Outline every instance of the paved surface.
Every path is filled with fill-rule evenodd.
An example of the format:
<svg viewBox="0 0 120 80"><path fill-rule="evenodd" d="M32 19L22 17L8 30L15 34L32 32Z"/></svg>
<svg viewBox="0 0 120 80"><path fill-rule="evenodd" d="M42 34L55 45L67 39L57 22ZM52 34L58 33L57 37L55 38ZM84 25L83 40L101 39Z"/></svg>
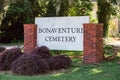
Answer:
<svg viewBox="0 0 120 80"><path fill-rule="evenodd" d="M111 38L107 40L106 38L106 44L115 46L120 47L120 38Z"/></svg>
<svg viewBox="0 0 120 80"><path fill-rule="evenodd" d="M23 48L23 44L22 46L1 46L4 47L7 49L16 48L20 47L18 48Z"/></svg>
<svg viewBox="0 0 120 80"><path fill-rule="evenodd" d="M115 46L120 47L120 38L107 38L109 39L105 39L106 44ZM1 46L4 47L7 49L18 47L23 48L23 45L19 46L18 45L16 46Z"/></svg>
<svg viewBox="0 0 120 80"><path fill-rule="evenodd" d="M106 43L109 45L111 45L120 47L120 41L116 41L118 42L110 43Z"/></svg>

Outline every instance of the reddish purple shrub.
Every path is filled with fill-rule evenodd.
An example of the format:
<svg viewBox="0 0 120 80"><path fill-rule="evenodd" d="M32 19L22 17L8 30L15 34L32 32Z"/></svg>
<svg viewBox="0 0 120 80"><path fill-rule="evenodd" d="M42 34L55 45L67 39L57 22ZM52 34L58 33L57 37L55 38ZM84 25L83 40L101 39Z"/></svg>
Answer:
<svg viewBox="0 0 120 80"><path fill-rule="evenodd" d="M17 59L17 60L12 63L12 71L14 74L23 75L31 75L29 76L34 75L35 75L48 72L49 70L49 66L46 60L41 57L41 56L35 54L31 54L27 55L29 54L25 54L23 55Z"/></svg>
<svg viewBox="0 0 120 80"><path fill-rule="evenodd" d="M52 58L47 59L48 65L49 63L50 70L56 69L57 65L54 57L50 57Z"/></svg>
<svg viewBox="0 0 120 80"><path fill-rule="evenodd" d="M2 52L7 49L4 47L0 47L0 52Z"/></svg>
<svg viewBox="0 0 120 80"><path fill-rule="evenodd" d="M52 58L52 54L50 54L49 49L45 46L41 46L43 47L38 47L34 49L31 53L34 54L40 55L42 57L46 59L50 58L51 56Z"/></svg>
<svg viewBox="0 0 120 80"><path fill-rule="evenodd" d="M12 62L16 60L16 59L22 55L21 49L19 48L14 48L12 49L11 49L4 51L0 57L0 70L4 71L5 70L10 70L10 66Z"/></svg>
<svg viewBox="0 0 120 80"><path fill-rule="evenodd" d="M70 67L71 63L72 62L70 58L64 55L60 55L58 56L57 56L47 59L47 61L50 67L50 69L63 69L64 68L65 69L69 67Z"/></svg>

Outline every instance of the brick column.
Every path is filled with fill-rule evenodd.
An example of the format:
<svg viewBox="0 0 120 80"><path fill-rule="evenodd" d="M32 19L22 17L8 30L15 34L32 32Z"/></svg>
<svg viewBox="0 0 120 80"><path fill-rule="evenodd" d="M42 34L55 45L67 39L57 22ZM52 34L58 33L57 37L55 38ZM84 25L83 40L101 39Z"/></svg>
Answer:
<svg viewBox="0 0 120 80"><path fill-rule="evenodd" d="M24 52L27 53L31 52L36 46L37 32L37 26L34 24L24 24Z"/></svg>
<svg viewBox="0 0 120 80"><path fill-rule="evenodd" d="M103 51L103 38L102 40L103 36L103 25L101 24L97 24L90 23L86 24L83 24L84 28L84 47L83 62L86 63L97 63L102 62L104 58Z"/></svg>

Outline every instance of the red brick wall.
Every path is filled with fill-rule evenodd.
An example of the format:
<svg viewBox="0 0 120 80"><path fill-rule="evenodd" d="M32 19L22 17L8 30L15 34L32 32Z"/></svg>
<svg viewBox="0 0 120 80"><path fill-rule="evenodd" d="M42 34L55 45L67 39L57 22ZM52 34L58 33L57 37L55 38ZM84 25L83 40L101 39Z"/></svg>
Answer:
<svg viewBox="0 0 120 80"><path fill-rule="evenodd" d="M36 39L37 41L37 26L34 24L24 24L24 52L27 53L31 52L36 46L36 41L37 43Z"/></svg>
<svg viewBox="0 0 120 80"><path fill-rule="evenodd" d="M84 47L83 62L86 63L97 63L102 62L104 58L103 55L103 38L102 40L103 34L103 25L101 24L96 24L90 23L88 24L84 24Z"/></svg>
<svg viewBox="0 0 120 80"><path fill-rule="evenodd" d="M83 62L86 63L97 63L102 62L104 58L103 55L103 39L102 41L103 34L102 36L103 32L103 25L101 24L94 24L90 23L88 24L84 24L84 47ZM36 46L37 34L37 26L34 24L24 24L24 52L27 53L31 52Z"/></svg>

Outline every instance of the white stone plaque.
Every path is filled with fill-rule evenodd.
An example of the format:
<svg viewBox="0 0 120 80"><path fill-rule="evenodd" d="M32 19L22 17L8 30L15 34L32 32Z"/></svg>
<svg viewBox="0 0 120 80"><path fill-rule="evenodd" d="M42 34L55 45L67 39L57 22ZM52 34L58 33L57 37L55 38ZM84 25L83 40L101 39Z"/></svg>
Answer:
<svg viewBox="0 0 120 80"><path fill-rule="evenodd" d="M79 51L83 51L83 23L89 23L89 16L78 16L76 17L48 17L40 18L42 17L35 18L35 24L37 24L37 46L47 46L49 49L54 50L70 50Z"/></svg>

